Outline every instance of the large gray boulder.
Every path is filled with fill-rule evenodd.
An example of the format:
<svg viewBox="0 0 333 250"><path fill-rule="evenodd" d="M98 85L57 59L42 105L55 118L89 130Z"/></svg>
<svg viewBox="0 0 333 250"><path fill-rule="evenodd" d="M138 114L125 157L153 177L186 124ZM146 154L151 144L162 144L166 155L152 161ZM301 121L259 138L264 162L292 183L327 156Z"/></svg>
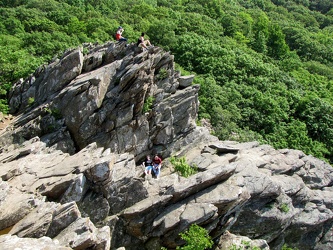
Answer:
<svg viewBox="0 0 333 250"><path fill-rule="evenodd" d="M13 187L7 182L0 180L0 230L2 230L13 226L31 211L35 207L39 204L43 202L44 198L39 196L35 196L34 194L24 193L17 189Z"/></svg>
<svg viewBox="0 0 333 250"><path fill-rule="evenodd" d="M20 238L15 235L1 235L0 238L0 247L1 249L12 250L22 249L27 250L71 250L72 248L60 245L58 241L50 239L49 237L42 237L37 239L35 238Z"/></svg>
<svg viewBox="0 0 333 250"><path fill-rule="evenodd" d="M21 237L34 238L38 238L42 237L46 235L48 231L53 218L53 213L60 205L56 203L43 203L30 212L30 213L17 223L14 226L10 231L9 234L13 234Z"/></svg>
<svg viewBox="0 0 333 250"><path fill-rule="evenodd" d="M245 236L236 235L232 234L228 231L226 231L220 238L220 239L217 245L217 249L221 250L240 249L253 249L270 250L269 246L265 240L252 240L249 238Z"/></svg>
<svg viewBox="0 0 333 250"><path fill-rule="evenodd" d="M102 249L107 250L110 245L110 236L108 227L104 227L98 230L91 221L87 218L79 218L67 227L57 235L54 239L58 241L60 245L67 246L73 249ZM104 235L98 236L101 232ZM103 237L104 236L108 236L104 240Z"/></svg>

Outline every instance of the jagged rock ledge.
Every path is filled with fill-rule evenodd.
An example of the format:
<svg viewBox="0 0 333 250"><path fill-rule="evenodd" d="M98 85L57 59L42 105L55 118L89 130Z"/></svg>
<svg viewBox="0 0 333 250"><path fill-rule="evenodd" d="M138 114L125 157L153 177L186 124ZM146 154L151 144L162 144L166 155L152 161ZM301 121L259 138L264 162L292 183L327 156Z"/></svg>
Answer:
<svg viewBox="0 0 333 250"><path fill-rule="evenodd" d="M134 45L126 47L122 44L111 43L95 46L88 44L81 48L68 51L59 59L54 60L51 64L38 68L35 73L26 79L17 83L11 91L9 100L11 113L17 114L12 130L7 133L7 141L3 139L3 146L13 143L19 143L37 136L49 146L73 154L91 143L96 142L98 146L102 146L118 153L129 152L140 158L148 151L154 151L166 156L171 152L178 139L194 129L198 108L198 86L189 84L193 81L194 76L182 76L174 70L174 57L156 46L143 52ZM151 107L144 106L153 100ZM84 56L83 51L89 51Z"/></svg>

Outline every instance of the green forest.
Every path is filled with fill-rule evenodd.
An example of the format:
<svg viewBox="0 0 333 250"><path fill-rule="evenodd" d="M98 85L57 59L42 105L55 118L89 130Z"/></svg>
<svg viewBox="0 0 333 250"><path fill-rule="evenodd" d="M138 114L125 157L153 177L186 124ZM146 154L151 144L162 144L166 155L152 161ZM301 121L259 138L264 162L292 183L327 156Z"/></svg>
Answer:
<svg viewBox="0 0 333 250"><path fill-rule="evenodd" d="M7 102L8 92L12 84L34 72L37 67L48 62L67 49L89 42L100 43L113 40L117 27L121 25L125 30L123 34L130 42L136 42L142 31L155 46L159 46L175 55L176 67L184 75L191 73L196 75L195 83L201 85L199 96L200 104L198 124L202 118L210 121L214 129L214 134L222 140L250 141L255 140L272 145L276 148L294 148L333 163L333 0L327 0L132 0L0 0L0 110L4 113L8 112Z"/></svg>

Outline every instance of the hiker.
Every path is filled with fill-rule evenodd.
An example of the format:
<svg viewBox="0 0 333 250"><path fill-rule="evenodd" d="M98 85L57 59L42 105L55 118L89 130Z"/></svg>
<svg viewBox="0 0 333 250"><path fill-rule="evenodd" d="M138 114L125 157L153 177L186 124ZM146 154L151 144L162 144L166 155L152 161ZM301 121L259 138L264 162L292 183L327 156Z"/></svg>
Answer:
<svg viewBox="0 0 333 250"><path fill-rule="evenodd" d="M151 44L149 40L145 40L144 37L145 33L143 32L142 31L140 38L138 39L137 46L140 47L147 49L149 49L146 47L148 46L146 45L151 46Z"/></svg>
<svg viewBox="0 0 333 250"><path fill-rule="evenodd" d="M151 174L151 173L153 166L153 161L151 159L150 155L148 155L147 154L146 159L142 164L145 168L145 172L144 170L145 175Z"/></svg>
<svg viewBox="0 0 333 250"><path fill-rule="evenodd" d="M125 41L126 43L127 39L122 36L122 34L124 31L124 29L120 26L119 26L117 31L116 34L116 40L120 42Z"/></svg>
<svg viewBox="0 0 333 250"><path fill-rule="evenodd" d="M155 157L153 159L153 169L152 167L153 172L158 180L159 177L161 168L162 161L160 157L157 156L159 155L155 155Z"/></svg>

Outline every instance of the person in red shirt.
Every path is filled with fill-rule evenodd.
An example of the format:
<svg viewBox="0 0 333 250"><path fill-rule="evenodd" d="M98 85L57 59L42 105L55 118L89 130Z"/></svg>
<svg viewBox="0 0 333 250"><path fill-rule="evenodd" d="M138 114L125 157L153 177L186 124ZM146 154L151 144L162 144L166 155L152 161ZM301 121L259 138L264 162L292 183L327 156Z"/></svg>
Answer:
<svg viewBox="0 0 333 250"><path fill-rule="evenodd" d="M162 162L161 158L159 157L157 156L159 155L155 155L153 159L153 169L152 169L157 179L159 178L161 168Z"/></svg>
<svg viewBox="0 0 333 250"><path fill-rule="evenodd" d="M119 26L117 31L116 34L116 40L120 42L125 41L126 43L127 39L122 36L122 34L124 30L121 26Z"/></svg>

